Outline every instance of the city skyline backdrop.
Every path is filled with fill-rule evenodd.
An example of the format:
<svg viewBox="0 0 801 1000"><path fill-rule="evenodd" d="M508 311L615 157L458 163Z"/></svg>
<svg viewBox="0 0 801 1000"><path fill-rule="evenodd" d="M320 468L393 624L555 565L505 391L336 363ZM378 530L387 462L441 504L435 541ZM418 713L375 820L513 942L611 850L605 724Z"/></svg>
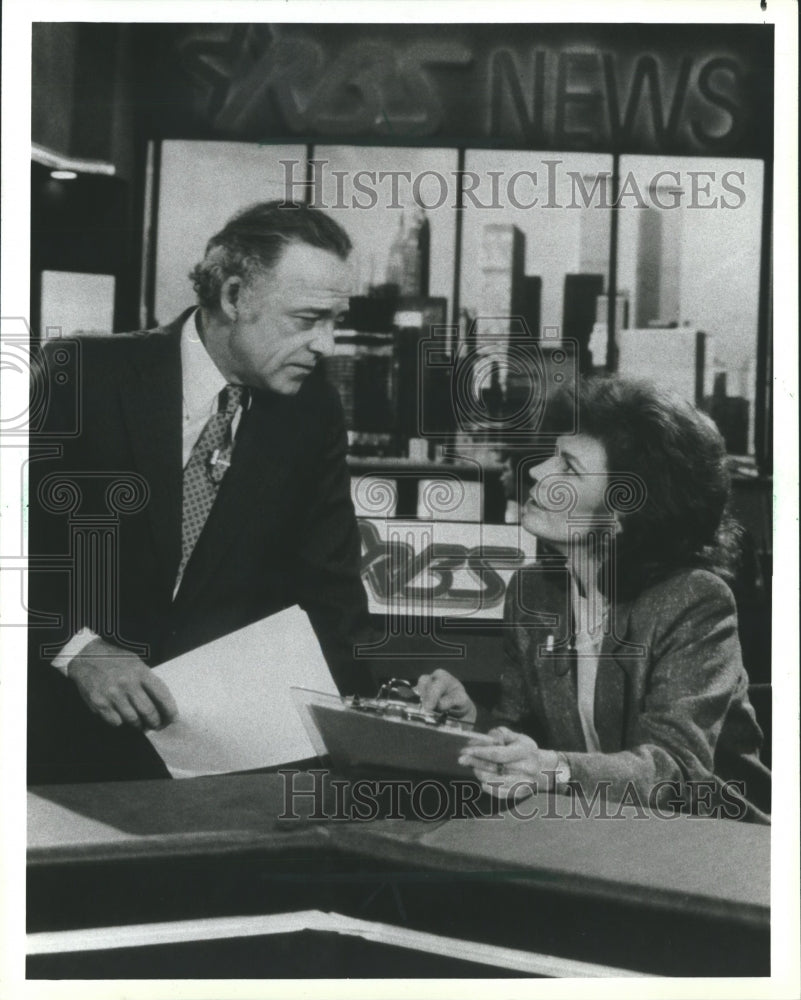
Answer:
<svg viewBox="0 0 801 1000"><path fill-rule="evenodd" d="M640 209L628 198L619 210L618 291L629 293L632 326L635 322L641 215L658 211L665 227L681 235L679 320L705 330L714 337L720 357L732 371L747 365L755 355L763 177L762 161L622 156L621 175L634 177L646 192L653 177L666 170L676 171L689 189L691 171L703 171L718 177L731 170L743 172L741 204L736 209L714 208ZM192 299L186 274L202 254L206 239L237 210L258 200L286 196L287 167L279 161L296 162L298 178L307 153L304 147L175 140L163 143L157 240L156 309L160 321L167 321ZM542 325L560 326L565 273L597 272L604 262L603 246L608 244L610 211L602 207L522 210L502 201L499 207L479 209L468 201L464 210L459 304L472 311L479 307L481 235L485 224L515 224L526 236L525 274L542 277ZM376 185L377 204L370 209L338 208L334 170L352 177L359 171L406 171L416 178L430 170L419 189L427 205L435 204L439 188L433 174L452 179L458 163L457 150L377 147L315 146L312 157L326 162L321 184L327 211L345 226L354 242L357 295L383 279L401 215L415 208L409 185L400 184L394 208L389 186ZM545 160L562 160L565 166L556 177L559 203L569 204L573 193L569 170L589 178L611 170L612 158L606 155L467 150L464 168L482 176L501 169L507 178L519 171L536 171L540 183L518 184L518 196L523 202L539 195L541 207L547 199ZM441 207L425 209L430 229L430 294L453 302L456 214L450 197Z"/></svg>

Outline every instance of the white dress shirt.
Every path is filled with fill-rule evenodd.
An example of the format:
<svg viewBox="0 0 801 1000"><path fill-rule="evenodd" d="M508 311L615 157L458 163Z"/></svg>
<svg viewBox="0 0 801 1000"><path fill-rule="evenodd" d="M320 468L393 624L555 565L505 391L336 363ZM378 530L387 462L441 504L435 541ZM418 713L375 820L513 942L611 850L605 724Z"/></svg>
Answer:
<svg viewBox="0 0 801 1000"><path fill-rule="evenodd" d="M185 468L192 450L209 418L217 409L219 394L226 384L226 379L211 359L198 333L199 310L195 310L187 319L182 329L181 338L182 391L183 401L182 446L182 463ZM240 417L238 412L233 419L232 430L234 434Z"/></svg>

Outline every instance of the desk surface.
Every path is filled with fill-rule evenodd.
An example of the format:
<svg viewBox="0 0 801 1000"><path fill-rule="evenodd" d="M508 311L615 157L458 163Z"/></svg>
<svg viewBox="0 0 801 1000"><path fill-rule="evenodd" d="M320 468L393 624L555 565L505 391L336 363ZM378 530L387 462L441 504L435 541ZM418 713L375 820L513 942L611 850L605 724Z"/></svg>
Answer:
<svg viewBox="0 0 801 1000"><path fill-rule="evenodd" d="M569 893L709 916L761 927L769 926L770 860L770 828L725 820L571 817L567 799L556 810L546 796L526 801L526 813L539 806L539 816L522 820L507 813L476 819L448 819L437 822L381 819L369 823L280 818L286 811L284 777L272 773L183 780L40 787L29 792L28 815L29 866L33 868L130 859L292 850L390 863L403 870L514 878Z"/></svg>

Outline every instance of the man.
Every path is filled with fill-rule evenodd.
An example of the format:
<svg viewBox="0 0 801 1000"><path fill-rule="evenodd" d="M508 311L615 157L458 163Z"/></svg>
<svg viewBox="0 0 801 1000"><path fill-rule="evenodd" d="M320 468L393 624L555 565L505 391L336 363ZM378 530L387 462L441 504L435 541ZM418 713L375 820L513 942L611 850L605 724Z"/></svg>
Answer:
<svg viewBox="0 0 801 1000"><path fill-rule="evenodd" d="M209 242L204 259L191 273L199 304L166 327L143 333L84 339L80 342L79 434L61 437L62 455L31 460L29 774L31 783L153 777L167 772L142 732L172 723L180 708L150 667L297 602L308 611L338 685L352 690L362 686L352 653L357 634L366 619L366 602L359 575L359 538L349 491L344 424L338 396L315 367L334 348L334 326L347 310L351 283L349 237L332 219L312 208L263 202L235 217ZM51 379L42 443L70 427L69 393ZM265 684L284 675L265 650ZM68 572L53 572L47 560L69 553ZM45 346L45 368L53 368L50 356L63 342ZM41 614L57 615L44 625Z"/></svg>

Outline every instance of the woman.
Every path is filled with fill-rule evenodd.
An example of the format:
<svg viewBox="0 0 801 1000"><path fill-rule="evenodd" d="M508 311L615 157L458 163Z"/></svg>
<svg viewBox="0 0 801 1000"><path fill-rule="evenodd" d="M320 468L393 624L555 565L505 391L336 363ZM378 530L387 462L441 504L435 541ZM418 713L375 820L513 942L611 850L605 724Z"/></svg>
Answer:
<svg viewBox="0 0 801 1000"><path fill-rule="evenodd" d="M732 568L735 530L724 514L730 486L723 440L712 422L696 409L649 384L618 378L591 378L578 386L579 433L559 435L554 456L531 470L533 485L522 513L522 526L541 541L538 565L515 575L505 598L506 656L499 703L490 714L476 707L459 681L442 670L419 678L418 687L424 708L444 710L483 729L494 723L493 744L468 747L461 759L494 795L520 797L536 789L579 789L589 803L596 793L609 800L666 809L769 821L770 774L758 758L762 737L747 695L748 680L741 659L734 599L725 579ZM555 407L556 426L568 427L572 405L565 396Z"/></svg>

